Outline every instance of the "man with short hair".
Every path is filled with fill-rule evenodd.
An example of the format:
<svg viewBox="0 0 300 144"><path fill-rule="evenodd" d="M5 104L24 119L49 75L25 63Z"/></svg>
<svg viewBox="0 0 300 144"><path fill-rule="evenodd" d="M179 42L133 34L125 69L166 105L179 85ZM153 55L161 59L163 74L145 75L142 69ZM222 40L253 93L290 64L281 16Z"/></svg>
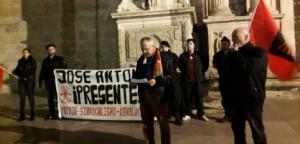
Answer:
<svg viewBox="0 0 300 144"><path fill-rule="evenodd" d="M247 29L243 28L238 28L233 31L232 36L232 40L236 49L229 53L229 65L231 84L230 90L232 93L230 101L230 116L231 124L234 135L234 140L235 144L246 144L246 137L245 130L246 120L249 123L252 133L254 144L266 144L267 142L265 133L264 128L262 115L265 98L265 86L267 74L267 69L268 59L266 53L262 48L252 45L250 41L250 35Z"/></svg>
<svg viewBox="0 0 300 144"><path fill-rule="evenodd" d="M182 89L186 92L184 93L185 103L185 111L186 115L183 120L187 120L191 118L192 112L192 102L193 98L194 98L197 111L197 118L204 121L209 121L209 120L206 116L204 111L203 100L203 87L204 75L202 67L202 62L199 56L195 52L195 40L193 39L189 39L185 42L187 43L188 50L182 54L180 55L179 62L179 67L181 71L181 75Z"/></svg>
<svg viewBox="0 0 300 144"><path fill-rule="evenodd" d="M155 46L153 40L149 37L143 37L140 42L141 48L143 53L137 62L136 70L133 76L134 79L146 79L149 81L146 83L142 83L138 84L138 90L140 105L142 121L143 121L143 130L145 139L145 143L150 144L155 144L154 135L154 117L155 115L160 126L161 138L161 144L171 144L168 112L168 95L166 95L164 91L165 87L169 82L170 76L168 72L163 72L162 67L166 64L168 59L161 59L159 50ZM168 66L166 69L170 69Z"/></svg>
<svg viewBox="0 0 300 144"><path fill-rule="evenodd" d="M227 37L223 37L221 40L221 50L214 55L213 60L213 64L216 69L217 69L219 77L218 79L219 85L219 90L222 98L222 102L221 102L225 112L225 116L219 121L221 122L228 122L229 120L229 114L230 106L228 100L230 96L229 88L228 87L230 84L231 83L229 77L228 54L230 50L230 41Z"/></svg>
<svg viewBox="0 0 300 144"><path fill-rule="evenodd" d="M45 118L48 119L56 119L57 117L57 115L55 109L55 105L54 101L56 94L56 88L55 83L54 70L57 69L66 68L66 66L64 63L64 59L61 57L56 55L56 46L53 44L48 44L46 47L47 52L48 50L48 57L47 57L43 60L40 72L39 81L39 86L41 89L44 81L46 92L47 90L48 98L48 104L49 112L47 117Z"/></svg>

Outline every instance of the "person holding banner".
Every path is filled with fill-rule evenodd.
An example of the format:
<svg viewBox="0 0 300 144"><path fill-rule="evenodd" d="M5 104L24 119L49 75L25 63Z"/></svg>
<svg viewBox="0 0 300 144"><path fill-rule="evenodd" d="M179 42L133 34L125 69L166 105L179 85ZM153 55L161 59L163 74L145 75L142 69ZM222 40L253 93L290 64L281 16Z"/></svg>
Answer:
<svg viewBox="0 0 300 144"><path fill-rule="evenodd" d="M169 81L170 75L168 75L168 72L164 73L162 68L164 64L168 63L166 59L161 59L159 50L155 46L153 40L149 37L145 37L141 39L140 43L143 54L137 61L136 71L133 76L133 79L144 79L148 80L145 83L139 82L138 87L138 91L140 103L141 116L143 124L143 130L145 139L145 143L150 144L155 144L154 135L154 117L156 116L160 126L161 138L161 144L170 144L170 133L168 113L168 103L169 99L167 95L166 96L164 91L165 87ZM132 80L132 85L137 80ZM166 69L170 69L169 64Z"/></svg>
<svg viewBox="0 0 300 144"><path fill-rule="evenodd" d="M232 34L232 38L235 48L230 51L233 51L229 53L229 69L230 77L231 81L230 90L232 94L230 100L230 114L231 126L233 131L235 144L246 144L246 138L245 129L247 120L252 131L253 139L255 144L266 144L267 142L265 133L264 128L262 115L264 102L266 94L265 91L265 86L267 74L267 70L268 60L266 53L262 48L254 46L250 42L250 35L247 29L243 28L236 28Z"/></svg>
<svg viewBox="0 0 300 144"><path fill-rule="evenodd" d="M48 104L49 112L47 117L45 118L50 119L56 119L57 117L55 110L55 105L54 101L56 94L56 88L55 83L54 70L57 69L66 68L66 66L64 63L64 59L61 57L56 55L56 46L53 44L49 44L46 46L46 50L47 50L49 55L43 60L42 65L40 72L39 81L39 86L41 89L44 81L46 92L47 90L48 96Z"/></svg>
<svg viewBox="0 0 300 144"><path fill-rule="evenodd" d="M30 106L30 119L32 122L35 118L34 107L35 107L34 102L34 95L33 97L34 89L35 76L36 68L36 62L32 56L31 57L31 53L30 49L26 48L24 49L23 50L23 57L19 60L17 65L14 71L13 70L13 74L18 76L18 88L20 99L20 115L18 121L22 121L25 120L25 98L27 94L29 100Z"/></svg>

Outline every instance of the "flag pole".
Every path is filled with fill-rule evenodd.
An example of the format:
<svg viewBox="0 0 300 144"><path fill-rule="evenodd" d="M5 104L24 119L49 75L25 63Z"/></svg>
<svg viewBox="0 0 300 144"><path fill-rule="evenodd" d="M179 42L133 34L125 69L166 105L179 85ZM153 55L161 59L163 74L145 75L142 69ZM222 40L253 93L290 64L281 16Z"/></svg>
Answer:
<svg viewBox="0 0 300 144"><path fill-rule="evenodd" d="M0 65L0 69L1 69L5 72L17 79L19 79L19 77L18 76L13 74L14 73L9 72L8 70L1 66Z"/></svg>

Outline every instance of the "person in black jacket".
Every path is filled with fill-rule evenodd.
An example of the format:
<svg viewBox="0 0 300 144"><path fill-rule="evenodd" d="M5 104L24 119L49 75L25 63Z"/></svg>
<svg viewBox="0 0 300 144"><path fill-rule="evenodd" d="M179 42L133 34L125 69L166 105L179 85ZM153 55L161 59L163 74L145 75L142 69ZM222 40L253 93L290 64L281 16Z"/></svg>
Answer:
<svg viewBox="0 0 300 144"><path fill-rule="evenodd" d="M234 138L235 144L246 144L245 125L247 120L252 131L253 139L255 144L266 144L267 142L264 130L262 115L265 98L265 86L267 74L267 68L268 60L267 56L265 52L262 48L254 46L250 42L250 35L247 29L243 28L238 28L233 31L232 38L235 48L233 52L229 53L229 66L231 76L230 77L232 83L230 90L232 93L232 98L230 101L231 108L230 111L230 118L232 125L232 129L234 134Z"/></svg>
<svg viewBox="0 0 300 144"><path fill-rule="evenodd" d="M145 139L145 143L150 144L155 144L154 137L154 116L156 116L160 126L161 138L161 144L170 144L171 142L170 137L170 133L168 113L168 104L169 98L164 91L166 86L169 82L171 72L163 71L163 75L155 75L155 65L161 63L166 70L170 70L170 59L162 58L159 62L159 49L155 48L153 40L149 37L145 37L141 39L141 48L144 54L138 59L137 63L136 70L133 76L133 79L146 79L149 81L146 83L142 83L138 84L138 90L142 121L144 126L143 129ZM134 85L133 81L130 83Z"/></svg>
<svg viewBox="0 0 300 144"><path fill-rule="evenodd" d="M213 63L214 67L218 70L219 79L218 77L219 86L219 90L222 98L222 105L224 109L225 113L225 116L219 121L222 122L227 122L230 120L229 117L229 113L230 107L229 102L230 94L228 86L230 85L231 81L229 78L229 64L228 55L230 48L230 41L227 37L223 37L221 41L221 43L222 49L214 55L213 59Z"/></svg>
<svg viewBox="0 0 300 144"><path fill-rule="evenodd" d="M27 95L29 100L30 106L30 120L34 120L35 119L34 106L35 108L34 102L34 98L33 94L34 90L34 86L36 67L36 62L31 55L31 53L30 49L26 48L24 49L23 50L23 57L19 60L16 68L13 72L13 74L17 75L19 77L18 84L18 88L20 99L20 116L18 120L18 121L22 121L25 120L25 96Z"/></svg>
<svg viewBox="0 0 300 144"><path fill-rule="evenodd" d="M177 55L173 52L170 49L171 46L170 45L167 41L162 41L161 43L162 51L161 53L162 61L166 61L163 59L168 59L166 60L170 63L164 64L163 65L163 71L169 73L171 77L170 78L170 82L166 87L165 93L169 96L170 100L169 105L169 112L170 116L174 116L175 118L175 124L180 125L182 124L181 109L181 99L179 79L180 79L178 75L177 76L177 71L179 63L179 59ZM171 68L169 69L166 68Z"/></svg>
<svg viewBox="0 0 300 144"><path fill-rule="evenodd" d="M46 46L49 56L44 59L42 63L42 67L41 67L39 79L39 86L41 89L44 81L46 92L47 90L48 96L48 102L49 112L47 118L48 119L56 119L57 117L55 109L55 105L54 101L56 94L55 82L54 71L55 69L66 68L66 66L64 63L64 59L61 57L56 55L56 47L54 44L50 44Z"/></svg>
<svg viewBox="0 0 300 144"><path fill-rule="evenodd" d="M194 97L196 107L197 109L197 118L204 121L209 121L209 120L206 116L204 111L203 100L203 95L202 90L203 88L202 83L204 80L204 74L202 68L202 63L200 58L198 54L195 53L195 40L193 39L188 39L187 42L188 51L180 55L179 62L179 67L181 71L181 75L182 89L184 90L185 106L185 111L186 117L185 115L184 120L187 120L191 118L192 112L192 101Z"/></svg>

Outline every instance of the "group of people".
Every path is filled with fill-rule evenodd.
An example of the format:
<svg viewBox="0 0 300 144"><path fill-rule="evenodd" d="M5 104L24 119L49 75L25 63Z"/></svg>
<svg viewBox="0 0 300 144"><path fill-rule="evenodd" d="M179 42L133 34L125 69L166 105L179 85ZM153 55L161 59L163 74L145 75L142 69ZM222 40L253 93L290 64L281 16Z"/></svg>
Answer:
<svg viewBox="0 0 300 144"><path fill-rule="evenodd" d="M143 37L140 42L142 53L141 57L137 60L136 70L132 77L135 79L147 79L148 83L138 83L138 91L145 143L150 144L154 144L154 122L156 118L160 126L161 140L161 144L170 144L171 140L169 122L171 116L175 117L175 124L181 125L183 120L191 119L193 107L197 110L195 118L205 121L210 121L205 114L203 103L203 84L205 77L201 59L199 53L195 49L196 40L192 39L186 40L187 49L178 57L171 49L170 44L166 41L161 41L161 49L157 48L151 37ZM235 144L246 144L245 124L247 120L250 125L255 144L266 144L267 142L265 134L262 115L265 96L265 88L268 60L265 51L261 48L255 46L250 43L250 35L247 29L243 28L236 28L232 34L232 38L233 46L229 39L225 37L221 40L222 49L214 55L213 63L219 74L219 88L222 98L222 104L225 111L225 115L222 121L230 121L234 137ZM35 120L34 99L33 95L37 63L31 55L30 49L26 48L23 51L23 57L19 60L16 69L12 72L19 77L18 83L18 87L20 98L20 114L19 121L25 120L25 97L28 96L30 107L30 120ZM63 58L56 55L56 45L50 44L45 47L48 52L48 56L43 60L39 77L39 88L45 87L48 97L48 101L49 111L47 119L57 119L54 100L56 95L54 69L66 68ZM131 82L132 86L136 84Z"/></svg>
<svg viewBox="0 0 300 144"><path fill-rule="evenodd" d="M19 60L17 65L13 73L18 76L18 90L20 98L20 113L18 121L22 121L25 120L25 100L26 96L28 97L30 106L30 119L31 121L35 120L35 103L33 94L34 92L36 73L37 66L36 61L31 54L30 49L26 48L23 51L23 57ZM55 110L55 102L56 92L54 74L54 70L61 68L67 68L62 57L56 55L56 47L54 44L50 44L45 47L48 52L48 56L43 60L40 72L39 79L39 88L43 88L43 83L48 95L48 106L49 110L46 119L57 119L57 114Z"/></svg>
<svg viewBox="0 0 300 144"><path fill-rule="evenodd" d="M169 43L165 41L160 42L162 49L157 48L151 37L143 37L140 42L142 53L143 53L137 62L136 71L133 76L134 79L147 79L148 83L138 83L141 114L143 125L144 138L146 144L154 144L154 121L155 117L160 125L161 139L162 144L171 144L169 121L170 115L174 116L176 124L181 125L183 120L191 118L193 105L194 102L197 111L196 118L205 121L209 121L205 114L203 106L203 92L204 71L200 56L195 50L195 45L196 41L192 39L186 40L187 50L183 53L178 58L175 53L171 52ZM219 74L219 88L222 98L222 104L224 108L225 114L221 121L226 122L230 121L234 137L235 144L246 144L246 138L245 129L247 120L252 131L253 140L255 144L267 144L262 115L265 96L265 85L266 81L268 60L265 52L262 48L252 45L250 41L250 35L247 29L243 28L236 28L232 34L232 38L233 46L229 39L225 37L221 40L222 50L214 55L213 63ZM157 74L157 69L162 66L162 74Z"/></svg>

